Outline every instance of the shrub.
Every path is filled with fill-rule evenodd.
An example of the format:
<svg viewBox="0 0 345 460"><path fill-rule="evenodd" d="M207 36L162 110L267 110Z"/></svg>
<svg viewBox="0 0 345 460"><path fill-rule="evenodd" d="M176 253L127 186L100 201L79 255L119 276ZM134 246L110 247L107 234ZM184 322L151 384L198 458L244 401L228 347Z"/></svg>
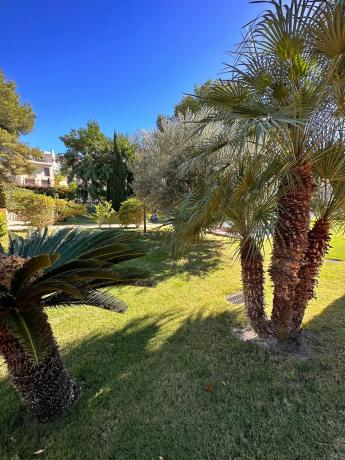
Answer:
<svg viewBox="0 0 345 460"><path fill-rule="evenodd" d="M88 216L93 220L93 221L99 225L99 227L106 223L110 223L112 218L115 214L115 212L112 208L112 202L110 201L100 201L94 208L94 213Z"/></svg>
<svg viewBox="0 0 345 460"><path fill-rule="evenodd" d="M73 217L86 215L86 205L76 203L72 201L68 201L63 199L55 199L55 221L57 222L65 220L68 218Z"/></svg>
<svg viewBox="0 0 345 460"><path fill-rule="evenodd" d="M0 210L0 241L7 233L7 219L6 212L4 212Z"/></svg>
<svg viewBox="0 0 345 460"><path fill-rule="evenodd" d="M5 191L2 184L0 184L0 209L2 209L6 208L6 198Z"/></svg>
<svg viewBox="0 0 345 460"><path fill-rule="evenodd" d="M55 218L55 200L52 198L44 195L36 194L30 191L17 189L13 194L9 209L11 211L15 213L19 218L25 222L31 222L32 227L41 228L54 224Z"/></svg>
<svg viewBox="0 0 345 460"><path fill-rule="evenodd" d="M77 195L77 188L78 188L76 184L70 184L70 186L60 186L52 187L54 186L47 187L43 187L35 185L33 186L27 186L23 187L24 189L40 194L56 198L71 200L75 199Z"/></svg>
<svg viewBox="0 0 345 460"><path fill-rule="evenodd" d="M135 224L137 228L143 222L144 216L144 206L142 202L136 198L130 198L125 201L122 204L119 211L119 218L121 225L126 226L130 224Z"/></svg>

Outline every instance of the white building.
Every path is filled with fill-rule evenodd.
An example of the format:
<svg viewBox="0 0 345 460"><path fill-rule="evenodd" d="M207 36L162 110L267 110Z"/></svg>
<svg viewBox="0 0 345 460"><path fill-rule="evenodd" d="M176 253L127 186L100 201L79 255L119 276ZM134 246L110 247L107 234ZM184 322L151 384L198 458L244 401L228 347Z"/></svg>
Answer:
<svg viewBox="0 0 345 460"><path fill-rule="evenodd" d="M51 152L44 151L42 155L42 159L38 160L32 160L31 162L35 169L30 175L15 175L14 181L17 185L24 186L34 186L43 187L54 186L55 182L54 178L55 174L59 172L60 166L56 158L54 150L49 151Z"/></svg>

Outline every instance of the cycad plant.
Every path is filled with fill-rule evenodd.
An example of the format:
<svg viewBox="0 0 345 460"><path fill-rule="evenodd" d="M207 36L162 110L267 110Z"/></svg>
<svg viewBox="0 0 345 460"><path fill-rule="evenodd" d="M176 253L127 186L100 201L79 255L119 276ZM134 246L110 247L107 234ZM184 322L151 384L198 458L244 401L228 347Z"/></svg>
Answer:
<svg viewBox="0 0 345 460"><path fill-rule="evenodd" d="M248 25L248 31L242 43L235 54L234 64L229 66L229 78L211 84L203 98L210 111L199 125L198 131L213 123L221 124L222 130L216 137L197 150L195 155L212 155L225 145L229 147L230 155L242 155L244 150L264 149L268 158L276 158L284 165L279 180L279 189L284 191L277 199L270 274L274 289L272 324L276 336L283 341L295 335L294 309L299 295L299 285L305 266L309 264L308 243L313 191L314 187L313 163L317 157L321 135L325 145L335 141L334 134L329 138L324 126L335 126L340 138L344 132L345 98L345 1L292 0L287 4L274 0L264 2L270 6L263 14Z"/></svg>
<svg viewBox="0 0 345 460"><path fill-rule="evenodd" d="M143 252L135 235L111 230L91 232L73 229L63 229L49 235L47 231L32 233L27 239L17 236L11 235L8 249L1 248L0 259L0 352L4 357L13 384L19 393L26 407L41 421L49 420L61 414L76 397L75 388L64 366L45 311L46 307L74 306L82 304L96 306L120 313L125 311L125 305L103 288L124 283L134 283L140 275L118 264L122 261L140 256Z"/></svg>

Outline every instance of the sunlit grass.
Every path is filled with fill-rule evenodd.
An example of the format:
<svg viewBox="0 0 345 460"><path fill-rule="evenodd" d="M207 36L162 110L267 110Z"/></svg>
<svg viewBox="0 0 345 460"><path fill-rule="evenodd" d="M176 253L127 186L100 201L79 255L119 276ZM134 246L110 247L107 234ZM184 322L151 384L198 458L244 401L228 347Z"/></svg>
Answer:
<svg viewBox="0 0 345 460"><path fill-rule="evenodd" d="M152 238L151 253L137 263L149 270L159 282L155 288L123 287L116 293L130 305L126 315L117 315L91 307L51 310L49 315L67 366L80 388L80 398L66 416L52 424L38 425L29 420L16 394L8 383L5 367L1 367L0 398L2 406L0 413L0 458L30 458L33 452L44 448L43 459L159 459L236 459L338 459L345 457L344 403L345 299L345 239L336 236L329 257L342 261L324 263L317 299L313 300L306 316L306 327L313 337L309 359L289 357L239 342L233 335L233 328L246 323L242 307L231 305L224 297L241 289L239 264L233 257L233 251L223 238L210 237L182 261L172 261L161 238ZM267 279L268 303L271 297L270 284Z"/></svg>

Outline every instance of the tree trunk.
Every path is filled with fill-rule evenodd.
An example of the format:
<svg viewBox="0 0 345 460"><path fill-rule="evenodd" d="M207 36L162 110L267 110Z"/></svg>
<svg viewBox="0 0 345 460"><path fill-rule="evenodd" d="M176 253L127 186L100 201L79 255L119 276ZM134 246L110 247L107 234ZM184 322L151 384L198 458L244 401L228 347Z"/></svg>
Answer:
<svg viewBox="0 0 345 460"><path fill-rule="evenodd" d="M308 233L308 244L305 252L303 261L298 276L300 280L295 290L295 299L293 309L293 315L292 319L293 323L294 333L297 336L300 330L306 308L309 301L314 297L314 290L321 265L322 265L323 259L328 250L330 237L329 232L330 228L330 224L327 220L319 219L315 223L312 229Z"/></svg>
<svg viewBox="0 0 345 460"><path fill-rule="evenodd" d="M50 345L50 349L47 356L42 363L38 364L34 363L24 350L19 340L14 336L11 333L1 321L0 324L0 352L3 356L7 365L11 380L14 386L19 393L25 405L32 414L36 416L39 421L44 422L52 419L62 414L75 398L75 390L61 359L58 348L52 333L46 314L42 310L42 325L41 332L49 339Z"/></svg>
<svg viewBox="0 0 345 460"><path fill-rule="evenodd" d="M273 240L273 251L270 269L270 273L274 288L274 294L272 316L272 322L275 333L280 340L288 339L292 330L292 316L295 293L295 289L299 281L298 276L307 242L307 236L310 220L310 205L313 188L311 162L306 162L295 167L293 173L292 184L285 182L282 186L288 189L278 201L277 220Z"/></svg>
<svg viewBox="0 0 345 460"><path fill-rule="evenodd" d="M263 258L261 253L252 240L248 239L241 246L240 250L243 286L246 312L252 328L261 337L266 337L271 335L269 324L265 314L264 305L264 279Z"/></svg>

